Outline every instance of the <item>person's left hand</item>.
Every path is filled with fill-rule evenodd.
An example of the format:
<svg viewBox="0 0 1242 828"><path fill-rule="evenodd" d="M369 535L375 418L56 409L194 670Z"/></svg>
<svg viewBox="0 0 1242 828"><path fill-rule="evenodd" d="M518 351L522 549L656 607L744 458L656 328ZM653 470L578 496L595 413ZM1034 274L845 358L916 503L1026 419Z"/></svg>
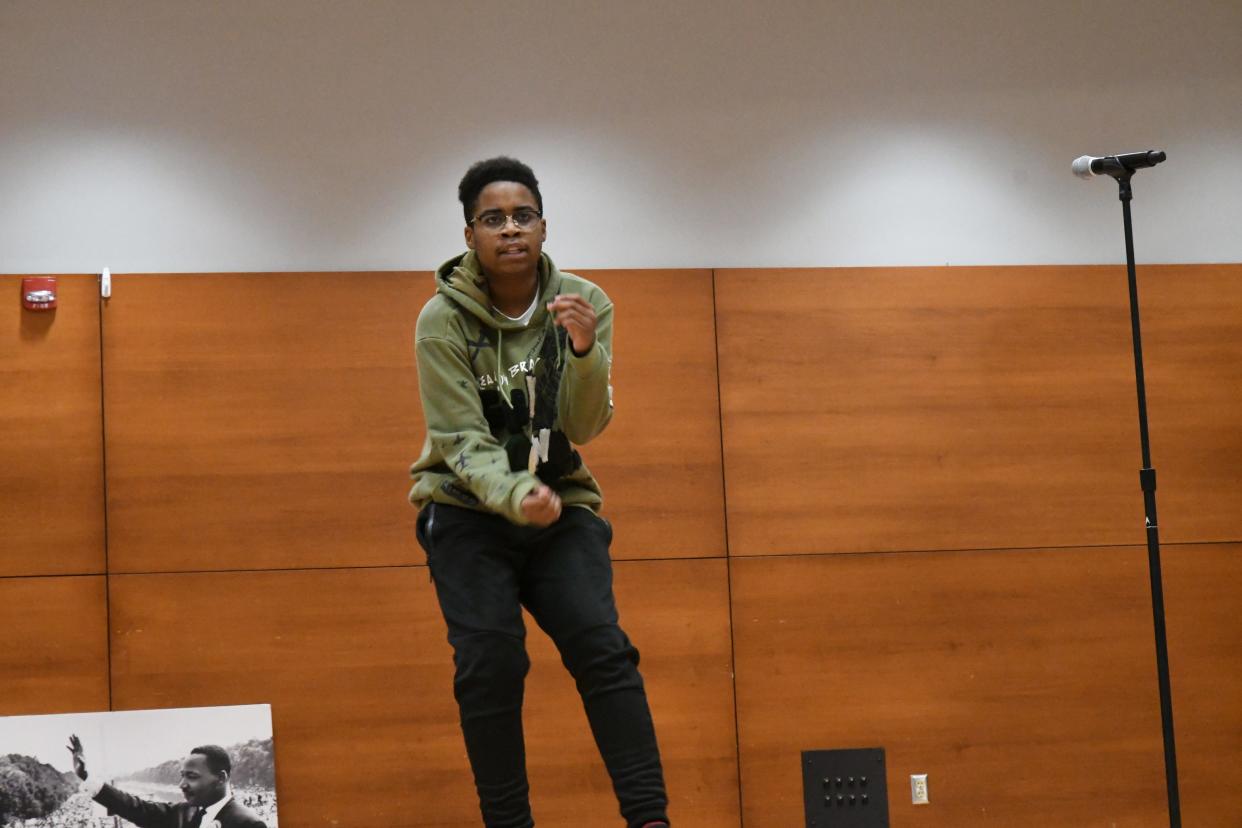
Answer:
<svg viewBox="0 0 1242 828"><path fill-rule="evenodd" d="M84 781L88 779L88 775L83 746L81 741L77 735L70 735L67 748L71 753L75 773L80 779Z"/></svg>
<svg viewBox="0 0 1242 828"><path fill-rule="evenodd" d="M597 320L594 306L578 294L559 294L546 308L554 314L555 324L565 328L571 341L574 352L579 355L585 355L594 344Z"/></svg>

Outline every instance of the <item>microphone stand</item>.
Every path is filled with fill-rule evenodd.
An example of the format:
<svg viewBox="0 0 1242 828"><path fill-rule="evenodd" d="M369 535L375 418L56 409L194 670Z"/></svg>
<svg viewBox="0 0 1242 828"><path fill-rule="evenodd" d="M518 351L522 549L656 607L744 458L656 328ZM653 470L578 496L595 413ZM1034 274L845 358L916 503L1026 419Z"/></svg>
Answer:
<svg viewBox="0 0 1242 828"><path fill-rule="evenodd" d="M1163 736L1166 781L1170 828L1181 828L1181 821L1164 603L1156 505L1156 473L1151 464L1136 277L1130 203L1132 199L1131 179L1135 170L1123 167L1123 172L1111 173L1119 183L1119 198L1122 203L1126 252L1142 458L1143 467L1140 471L1140 482L1143 493L1146 519L1145 523L1151 588Z"/></svg>

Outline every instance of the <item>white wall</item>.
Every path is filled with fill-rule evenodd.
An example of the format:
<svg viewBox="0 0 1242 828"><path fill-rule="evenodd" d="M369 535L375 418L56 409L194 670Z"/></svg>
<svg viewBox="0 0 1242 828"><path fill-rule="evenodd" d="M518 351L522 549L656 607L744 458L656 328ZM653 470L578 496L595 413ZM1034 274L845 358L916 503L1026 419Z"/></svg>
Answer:
<svg viewBox="0 0 1242 828"><path fill-rule="evenodd" d="M1075 156L1160 147L1170 161L1136 177L1135 219L1139 262L1242 261L1242 4L1234 0L928 1L858 0L762 2L344 1L0 0L0 272L306 270L431 268L463 247L455 185L470 161L505 151L529 162L541 179L549 223L548 251L565 267L905 265L1116 262L1123 259L1119 205L1112 180L1079 181L1068 170Z"/></svg>

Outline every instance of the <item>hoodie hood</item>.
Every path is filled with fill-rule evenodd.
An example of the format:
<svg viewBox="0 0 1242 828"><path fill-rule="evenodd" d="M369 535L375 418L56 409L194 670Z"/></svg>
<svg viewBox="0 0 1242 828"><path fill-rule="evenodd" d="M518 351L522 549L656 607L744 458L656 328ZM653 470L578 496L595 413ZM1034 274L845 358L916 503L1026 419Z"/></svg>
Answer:
<svg viewBox="0 0 1242 828"><path fill-rule="evenodd" d="M443 295L489 328L506 331L515 331L528 327L519 321L510 320L492 308L487 282L474 251L468 251L440 265L436 272L437 292ZM543 324L548 313L545 305L557 295L561 280L560 273L547 254L541 253L538 268L539 290L540 298L529 326L538 326Z"/></svg>

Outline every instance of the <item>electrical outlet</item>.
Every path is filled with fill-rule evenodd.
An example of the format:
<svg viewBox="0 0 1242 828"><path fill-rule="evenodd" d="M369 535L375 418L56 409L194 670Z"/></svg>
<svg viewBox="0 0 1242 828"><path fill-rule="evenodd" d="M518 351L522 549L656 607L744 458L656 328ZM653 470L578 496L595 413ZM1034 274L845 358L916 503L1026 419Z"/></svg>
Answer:
<svg viewBox="0 0 1242 828"><path fill-rule="evenodd" d="M919 805L929 804L927 774L914 774L910 776L911 784L911 788L912 804Z"/></svg>

